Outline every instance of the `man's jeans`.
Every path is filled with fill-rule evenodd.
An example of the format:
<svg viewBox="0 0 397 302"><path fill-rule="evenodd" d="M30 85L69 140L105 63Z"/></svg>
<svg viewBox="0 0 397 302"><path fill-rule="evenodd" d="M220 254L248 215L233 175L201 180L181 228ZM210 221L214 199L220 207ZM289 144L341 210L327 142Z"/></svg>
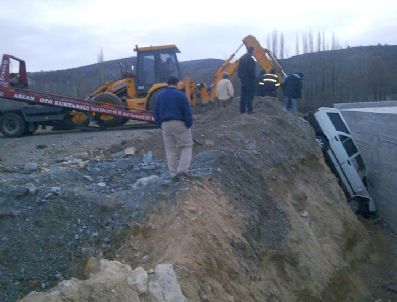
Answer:
<svg viewBox="0 0 397 302"><path fill-rule="evenodd" d="M240 113L244 113L247 111L248 113L252 113L252 104L255 93L255 85L242 85L241 88L240 108ZM253 84L255 84L254 81Z"/></svg>
<svg viewBox="0 0 397 302"><path fill-rule="evenodd" d="M291 112L296 113L297 111L297 99L285 96L283 98L283 102L284 108L291 111Z"/></svg>
<svg viewBox="0 0 397 302"><path fill-rule="evenodd" d="M178 174L183 173L187 173L192 159L192 152L193 142L192 137L191 130L185 126L184 122L177 120L172 120L170 121L163 122L161 126L168 167L171 177L174 177Z"/></svg>

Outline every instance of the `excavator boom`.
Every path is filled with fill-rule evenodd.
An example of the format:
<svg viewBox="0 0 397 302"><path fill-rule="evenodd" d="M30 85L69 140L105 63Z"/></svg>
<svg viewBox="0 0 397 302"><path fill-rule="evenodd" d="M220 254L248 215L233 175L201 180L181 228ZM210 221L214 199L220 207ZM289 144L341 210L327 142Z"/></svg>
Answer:
<svg viewBox="0 0 397 302"><path fill-rule="evenodd" d="M240 50L243 45L254 48L253 56L259 65L268 73L275 72L278 78L279 83L282 84L286 76L283 70L281 65L278 61L276 57L267 49L262 47L258 40L252 35L248 35L241 41L243 42L239 47L217 70L215 74L214 80L210 96L208 96L209 101L214 101L216 97L216 86L218 82L222 79L224 71L229 74L229 79L232 79L235 75L239 64L239 60L232 62L235 57L236 53ZM206 90L202 89L203 93L201 94L205 95L205 91ZM201 98L205 98L204 96Z"/></svg>

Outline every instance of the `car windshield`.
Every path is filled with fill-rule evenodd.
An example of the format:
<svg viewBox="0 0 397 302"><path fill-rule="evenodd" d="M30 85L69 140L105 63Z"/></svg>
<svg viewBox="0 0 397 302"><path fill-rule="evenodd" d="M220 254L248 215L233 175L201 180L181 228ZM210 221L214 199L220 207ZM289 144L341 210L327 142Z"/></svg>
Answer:
<svg viewBox="0 0 397 302"><path fill-rule="evenodd" d="M339 113L329 112L327 112L327 114L331 121L337 131L342 132L349 134L351 134L350 133L342 119Z"/></svg>

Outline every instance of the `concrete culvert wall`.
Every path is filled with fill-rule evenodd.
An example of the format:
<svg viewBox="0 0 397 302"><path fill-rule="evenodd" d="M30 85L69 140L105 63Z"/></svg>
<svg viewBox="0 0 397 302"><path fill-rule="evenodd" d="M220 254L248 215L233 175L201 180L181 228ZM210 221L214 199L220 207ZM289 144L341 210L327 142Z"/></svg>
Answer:
<svg viewBox="0 0 397 302"><path fill-rule="evenodd" d="M397 175L397 101L387 101L383 102L375 102L344 104L335 104L335 107L340 108L344 118L352 132L352 134L365 161L367 166L367 174L370 191L376 203L379 216L397 233L397 193L396 189Z"/></svg>
<svg viewBox="0 0 397 302"><path fill-rule="evenodd" d="M55 301L69 301L62 293L66 281L51 290L58 283L49 272L58 271L64 279L70 279L75 289L89 284L91 293L100 293L101 301L149 301L145 291L135 291L135 298L126 298L125 270L102 291L103 282L98 279L101 269L84 271L85 266L92 268L92 259L106 258L119 261L127 272L142 267L151 276L158 264L171 263L183 297L190 301L348 301L365 296L365 289L356 286L359 282L351 266L367 261L369 250L369 239L364 227L350 209L336 179L325 164L311 128L303 119L283 110L275 99L256 98L254 115L239 114L237 101L225 109L201 109L194 126L195 152L192 168L198 179L172 182L167 178L160 131L153 131L149 139L134 143L138 154L122 159L112 158L112 152L120 152L116 145L111 147L102 160L92 160L83 167L70 167L74 176L58 178L56 164L48 171L43 169L29 174L3 173L1 180L1 205L10 204L20 214L0 217L1 230L12 225L17 217L33 219L38 223L27 225L35 235L51 238L52 230L46 228L47 214L56 204L63 203L62 215L56 214L51 229L65 230L64 239L32 241L35 245L29 253L4 253L4 244L1 251L3 300L12 301L33 290L49 292L30 294L23 302L47 301L50 296ZM40 212L29 209L38 200L44 200L48 187L61 182L59 193L43 205ZM45 265L51 259L57 259L58 251L52 252L51 245L68 245L68 253L81 255L77 258L55 261L50 265ZM5 188L26 186L33 181L37 189L36 193L12 194ZM23 232L11 233L7 235L8 240L27 240ZM138 180L153 175L159 176L137 188L132 187ZM142 161L142 150L154 152L154 159ZM80 292L71 301L90 301L86 293ZM25 275L19 279L10 271L19 271L25 266ZM72 191L72 198L78 202L61 203L68 195ZM86 204L91 214L79 209L79 204ZM34 179L45 179L45 185L40 185ZM45 254L38 251L44 246L48 247ZM77 239L68 235L72 233L81 235ZM72 266L80 266L81 270L71 270ZM34 276L37 283L28 283ZM17 290L12 286L19 281ZM25 228L21 218L19 226Z"/></svg>

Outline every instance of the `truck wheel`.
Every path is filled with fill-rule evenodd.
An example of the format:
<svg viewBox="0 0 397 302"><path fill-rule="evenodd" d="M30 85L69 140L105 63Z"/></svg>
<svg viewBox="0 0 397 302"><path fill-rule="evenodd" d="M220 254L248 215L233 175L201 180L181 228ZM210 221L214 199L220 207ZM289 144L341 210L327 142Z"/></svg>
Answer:
<svg viewBox="0 0 397 302"><path fill-rule="evenodd" d="M3 114L0 118L0 132L6 137L18 137L23 136L27 128L27 124L23 118L23 117L18 114L14 113L5 113L7 114Z"/></svg>
<svg viewBox="0 0 397 302"><path fill-rule="evenodd" d="M147 100L146 109L151 112L154 112L156 104L156 100L158 96L163 90L165 88L160 88L151 94Z"/></svg>
<svg viewBox="0 0 397 302"><path fill-rule="evenodd" d="M118 117L110 115L104 114L96 113L95 118L96 122L102 127L106 128L107 127L112 127L119 126L124 124L129 120L126 118ZM125 109L125 106L120 98L113 94L108 92L103 92L105 93L98 94L93 100L94 103L102 104L103 105L108 104L112 105L117 108L121 109L121 108Z"/></svg>

